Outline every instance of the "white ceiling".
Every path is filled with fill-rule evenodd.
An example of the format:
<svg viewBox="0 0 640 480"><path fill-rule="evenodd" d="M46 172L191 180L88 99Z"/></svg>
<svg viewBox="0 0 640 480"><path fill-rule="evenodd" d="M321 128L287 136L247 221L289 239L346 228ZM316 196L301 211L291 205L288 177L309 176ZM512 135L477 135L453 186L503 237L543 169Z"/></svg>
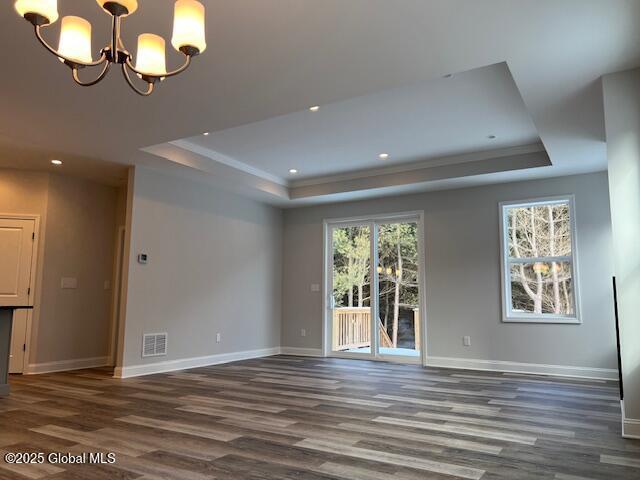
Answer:
<svg viewBox="0 0 640 480"><path fill-rule="evenodd" d="M229 129L184 139L178 145L209 157L236 166L254 174L267 173L266 178L303 179L433 159L446 156L539 143L540 139L506 64L502 63L457 74L448 78L441 77L417 84L390 89L322 106L317 112L304 110ZM290 167L299 170L296 176L288 174ZM391 156L383 161L378 156L384 152Z"/></svg>
<svg viewBox="0 0 640 480"><path fill-rule="evenodd" d="M293 193L222 163L211 168L211 158L187 158L169 160L140 149L190 137L205 131L219 132L301 111L311 105L323 105L318 116L349 99L376 93L383 97L394 90L440 82L442 76L452 72L467 72L489 65L506 63L553 166L544 167L540 158L530 163L538 168L521 168L506 172L488 165L474 174L479 183L585 172L606 169L600 75L640 65L640 0L205 0L209 47L188 72L165 82L151 98L139 98L129 91L116 70L104 83L88 89L78 87L69 78L69 71L36 43L30 25L13 13L12 1L0 4L0 166L44 169L52 155L67 160L64 168L71 173L113 180L122 176L122 165L144 164L229 188L230 175L239 180L233 189L287 206ZM170 37L173 0L141 0L138 12L124 22L125 40L133 46L135 35L148 30ZM367 136L360 153L349 143L350 158L343 158L333 167L312 162L302 175L338 174L368 166L360 159L380 152L379 135ZM108 19L93 1L59 0L61 14L80 14L94 23L95 49L106 42ZM244 152L239 161L279 177L285 161L276 154L282 147L276 143L270 152L281 165ZM392 162L416 159L419 148L413 144L397 144ZM462 134L455 153L448 150L456 144L439 145L447 157L474 148L474 140ZM398 186L395 191L430 187L436 180L420 182L414 187ZM465 185L474 183L460 171L448 180L459 185L463 174ZM441 173L420 178L437 178L438 189L447 184ZM295 153L302 147L296 141L287 146ZM508 131L511 126L506 115L501 130ZM56 39L59 21L48 38ZM349 197L347 187L339 193L341 199ZM258 137L250 142L260 145L264 140ZM444 125L444 132L459 125ZM172 53L169 64L179 61Z"/></svg>

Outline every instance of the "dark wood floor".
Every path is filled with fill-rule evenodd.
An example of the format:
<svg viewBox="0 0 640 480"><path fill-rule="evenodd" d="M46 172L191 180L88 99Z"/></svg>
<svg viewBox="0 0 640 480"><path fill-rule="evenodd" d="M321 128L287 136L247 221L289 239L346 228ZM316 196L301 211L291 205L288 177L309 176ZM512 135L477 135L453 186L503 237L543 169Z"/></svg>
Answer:
<svg viewBox="0 0 640 480"><path fill-rule="evenodd" d="M616 382L595 381L440 369L362 361L278 356L127 380L111 379L106 371L96 370L12 378L12 395L0 401L0 479L212 479L242 480L287 479L409 480L428 479L640 479L640 442L620 438L620 414ZM2 459L6 452L115 452L117 462L112 465L7 465Z"/></svg>

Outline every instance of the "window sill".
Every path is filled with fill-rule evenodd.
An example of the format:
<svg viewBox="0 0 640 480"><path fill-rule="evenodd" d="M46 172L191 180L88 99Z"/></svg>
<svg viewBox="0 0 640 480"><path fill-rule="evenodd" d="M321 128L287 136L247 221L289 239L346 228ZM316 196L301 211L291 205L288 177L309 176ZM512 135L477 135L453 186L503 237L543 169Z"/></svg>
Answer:
<svg viewBox="0 0 640 480"><path fill-rule="evenodd" d="M578 325L583 323L579 318L575 317L547 316L543 317L527 316L518 317L516 316L512 316L510 317L504 317L502 320L503 323L521 323L544 324L569 324Z"/></svg>

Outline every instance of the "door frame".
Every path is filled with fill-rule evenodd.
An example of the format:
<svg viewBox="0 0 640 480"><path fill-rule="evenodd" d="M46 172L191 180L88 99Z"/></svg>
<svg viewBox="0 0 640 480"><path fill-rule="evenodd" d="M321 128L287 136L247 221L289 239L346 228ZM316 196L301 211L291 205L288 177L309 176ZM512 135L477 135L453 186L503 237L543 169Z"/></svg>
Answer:
<svg viewBox="0 0 640 480"><path fill-rule="evenodd" d="M126 234L126 228L123 224L116 228L116 234L114 256L115 267L112 282L112 306L110 332L110 338L108 358L111 366L115 366L118 355L118 341L120 325L122 297L122 288L124 271Z"/></svg>
<svg viewBox="0 0 640 480"><path fill-rule="evenodd" d="M419 363L423 366L427 366L427 332L428 318L426 296L426 243L424 221L424 210L411 211L338 218L328 218L323 220L323 258L322 307L322 353L324 357L354 358L405 363ZM372 354L361 354L345 352L331 352L331 329L330 322L333 318L329 314L331 307L333 265L332 260L332 242L329 235L333 227L342 225L346 226L371 225L371 251L370 262L372 270L378 263L378 247L377 237L378 229L373 227L382 223L397 223L403 221L413 221L417 223L419 285L420 337L421 345L420 356L417 360L409 357L390 355L376 355L372 344ZM372 315L372 331L377 345L379 342L379 334L377 326L379 301L372 301L371 305ZM372 298L377 298L378 292L378 282L372 282Z"/></svg>
<svg viewBox="0 0 640 480"><path fill-rule="evenodd" d="M19 220L34 220L34 232L35 236L32 247L32 254L29 287L31 292L29 296L29 306L37 308L34 304L37 294L36 285L36 281L39 276L38 268L40 251L40 226L41 216L38 214L22 214L0 213L0 219ZM23 374L27 372L28 368L32 341L33 323L33 318L38 316L39 312L32 311L28 312L26 330L25 347L23 365Z"/></svg>
<svg viewBox="0 0 640 480"><path fill-rule="evenodd" d="M378 302L370 301L370 324L371 340L370 353L340 352L333 352L331 348L332 330L329 326L333 316L333 262L332 249L333 241L329 237L334 227L353 227L364 226L369 227L370 239L370 267L371 269L377 260L377 236L373 221L369 219L357 219L353 220L345 219L337 221L325 221L325 238L326 252L324 264L325 266L323 294L323 349L324 356L333 356L345 358L355 358L372 360L376 358L374 347L377 342L378 333L376 321L378 317ZM377 292L377 282L371 283L370 298L376 298ZM324 341L324 334L328 335L327 342Z"/></svg>

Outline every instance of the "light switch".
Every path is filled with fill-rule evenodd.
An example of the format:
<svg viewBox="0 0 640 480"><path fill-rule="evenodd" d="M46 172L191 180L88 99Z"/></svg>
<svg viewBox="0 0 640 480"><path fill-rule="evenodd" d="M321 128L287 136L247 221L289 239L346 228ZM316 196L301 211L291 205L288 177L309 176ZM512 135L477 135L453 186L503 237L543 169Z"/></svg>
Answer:
<svg viewBox="0 0 640 480"><path fill-rule="evenodd" d="M105 280L103 286L104 290L110 290L111 286L111 284L110 280Z"/></svg>
<svg viewBox="0 0 640 480"><path fill-rule="evenodd" d="M320 284L311 284L310 287L311 292L319 292L320 290Z"/></svg>
<svg viewBox="0 0 640 480"><path fill-rule="evenodd" d="M471 337L469 336L464 336L463 339L463 345L466 346L471 346Z"/></svg>
<svg viewBox="0 0 640 480"><path fill-rule="evenodd" d="M64 289L76 289L77 287L77 278L71 277L62 277L61 280L61 288Z"/></svg>

